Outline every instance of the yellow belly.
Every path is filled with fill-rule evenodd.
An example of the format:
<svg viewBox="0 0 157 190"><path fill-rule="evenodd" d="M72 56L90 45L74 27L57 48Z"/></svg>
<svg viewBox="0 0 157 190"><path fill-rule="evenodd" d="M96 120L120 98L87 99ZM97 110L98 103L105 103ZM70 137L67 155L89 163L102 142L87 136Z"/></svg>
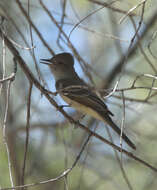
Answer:
<svg viewBox="0 0 157 190"><path fill-rule="evenodd" d="M104 119L95 111L89 107L85 106L84 105L70 99L65 96L61 95L61 96L65 102L69 104L69 105L82 113L87 114L95 118L104 122Z"/></svg>

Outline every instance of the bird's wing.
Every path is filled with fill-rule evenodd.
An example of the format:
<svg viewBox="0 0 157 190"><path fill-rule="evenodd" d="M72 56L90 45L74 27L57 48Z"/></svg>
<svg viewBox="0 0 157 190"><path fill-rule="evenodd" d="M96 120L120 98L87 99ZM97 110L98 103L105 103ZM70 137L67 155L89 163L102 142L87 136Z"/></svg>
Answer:
<svg viewBox="0 0 157 190"><path fill-rule="evenodd" d="M65 96L79 103L94 109L94 110L98 111L101 115L108 114L112 116L113 116L113 113L109 111L108 107L105 104L95 93L90 90L89 90L87 86L83 86L79 85L78 87L75 85L70 86L72 87L68 86L67 88L63 88L60 93Z"/></svg>

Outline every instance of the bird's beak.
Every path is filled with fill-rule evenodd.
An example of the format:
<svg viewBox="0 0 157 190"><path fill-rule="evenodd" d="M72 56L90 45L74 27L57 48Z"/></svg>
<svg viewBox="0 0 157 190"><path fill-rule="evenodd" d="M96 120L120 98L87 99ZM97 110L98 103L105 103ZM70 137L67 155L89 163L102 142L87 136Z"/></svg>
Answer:
<svg viewBox="0 0 157 190"><path fill-rule="evenodd" d="M40 59L40 63L50 65L51 63L50 59Z"/></svg>

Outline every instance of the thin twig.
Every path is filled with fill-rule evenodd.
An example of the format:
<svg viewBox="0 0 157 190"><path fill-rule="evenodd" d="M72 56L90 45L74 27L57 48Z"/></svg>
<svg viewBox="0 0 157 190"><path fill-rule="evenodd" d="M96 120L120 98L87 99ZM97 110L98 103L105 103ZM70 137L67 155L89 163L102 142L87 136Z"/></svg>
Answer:
<svg viewBox="0 0 157 190"><path fill-rule="evenodd" d="M85 17L78 22L72 29L69 34L68 39L70 40L71 35L72 33L75 29L77 27L85 20L92 15L104 8L105 7L101 7L95 10Z"/></svg>
<svg viewBox="0 0 157 190"><path fill-rule="evenodd" d="M65 13L67 0L60 0L63 1L62 4L62 11L61 22L60 26L62 29L64 25ZM57 43L59 47L63 50L62 46L60 45L61 31L60 29L59 32L57 39Z"/></svg>
<svg viewBox="0 0 157 190"><path fill-rule="evenodd" d="M31 102L32 86L33 86L31 82L30 84L28 96L27 105L27 115L26 130L26 137L25 142L24 155L23 164L21 178L21 185L24 185L25 176L26 162L27 155L28 151L29 138L30 122L30 110Z"/></svg>
<svg viewBox="0 0 157 190"><path fill-rule="evenodd" d="M7 90L7 97L6 104L5 113L3 125L3 141L6 148L7 155L8 159L8 165L10 180L12 188L13 189L15 188L13 188L14 186L13 178L12 169L12 165L10 156L10 152L8 144L7 139L6 129L7 119L9 108L9 104L10 92L12 80L9 80Z"/></svg>
<svg viewBox="0 0 157 190"><path fill-rule="evenodd" d="M109 8L107 9L111 9L113 11L124 14L127 14L127 11L120 9L117 8L105 2L103 2L96 0L88 0L89 2L94 3L98 5L99 5ZM128 14L134 16L137 14L135 14L131 12L131 13Z"/></svg>
<svg viewBox="0 0 157 190"><path fill-rule="evenodd" d="M147 1L145 0L142 1L138 4L137 4L128 11L119 21L119 25L120 24L125 20L127 16L131 15L131 13L141 5L142 5Z"/></svg>
<svg viewBox="0 0 157 190"><path fill-rule="evenodd" d="M33 22L30 18L25 10L22 5L20 1L19 0L15 0L16 3L26 19L27 19L28 22L32 27L40 39L43 44L53 56L54 54L54 52L53 51L48 44L47 44L39 30L38 30Z"/></svg>

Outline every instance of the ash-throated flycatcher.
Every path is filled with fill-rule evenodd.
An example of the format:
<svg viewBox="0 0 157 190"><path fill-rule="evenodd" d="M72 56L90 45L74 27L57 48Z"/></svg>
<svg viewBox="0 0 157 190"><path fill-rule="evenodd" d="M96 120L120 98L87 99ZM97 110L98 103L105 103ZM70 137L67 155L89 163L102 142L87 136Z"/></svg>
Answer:
<svg viewBox="0 0 157 190"><path fill-rule="evenodd" d="M55 78L56 82L56 89L64 100L66 102L72 107L73 107L85 114L87 114L106 123L119 135L121 134L121 131L116 124L112 121L111 116L113 116L112 112L110 112L108 108L105 104L98 96L98 95L88 88L87 84L81 79L79 77L75 71L74 68L74 61L73 56L69 53L62 53L56 55L50 59L41 59L40 63L46 64L48 65L51 71ZM124 133L122 133L122 137L125 142L131 147L134 149L136 149L135 145L129 139Z"/></svg>

